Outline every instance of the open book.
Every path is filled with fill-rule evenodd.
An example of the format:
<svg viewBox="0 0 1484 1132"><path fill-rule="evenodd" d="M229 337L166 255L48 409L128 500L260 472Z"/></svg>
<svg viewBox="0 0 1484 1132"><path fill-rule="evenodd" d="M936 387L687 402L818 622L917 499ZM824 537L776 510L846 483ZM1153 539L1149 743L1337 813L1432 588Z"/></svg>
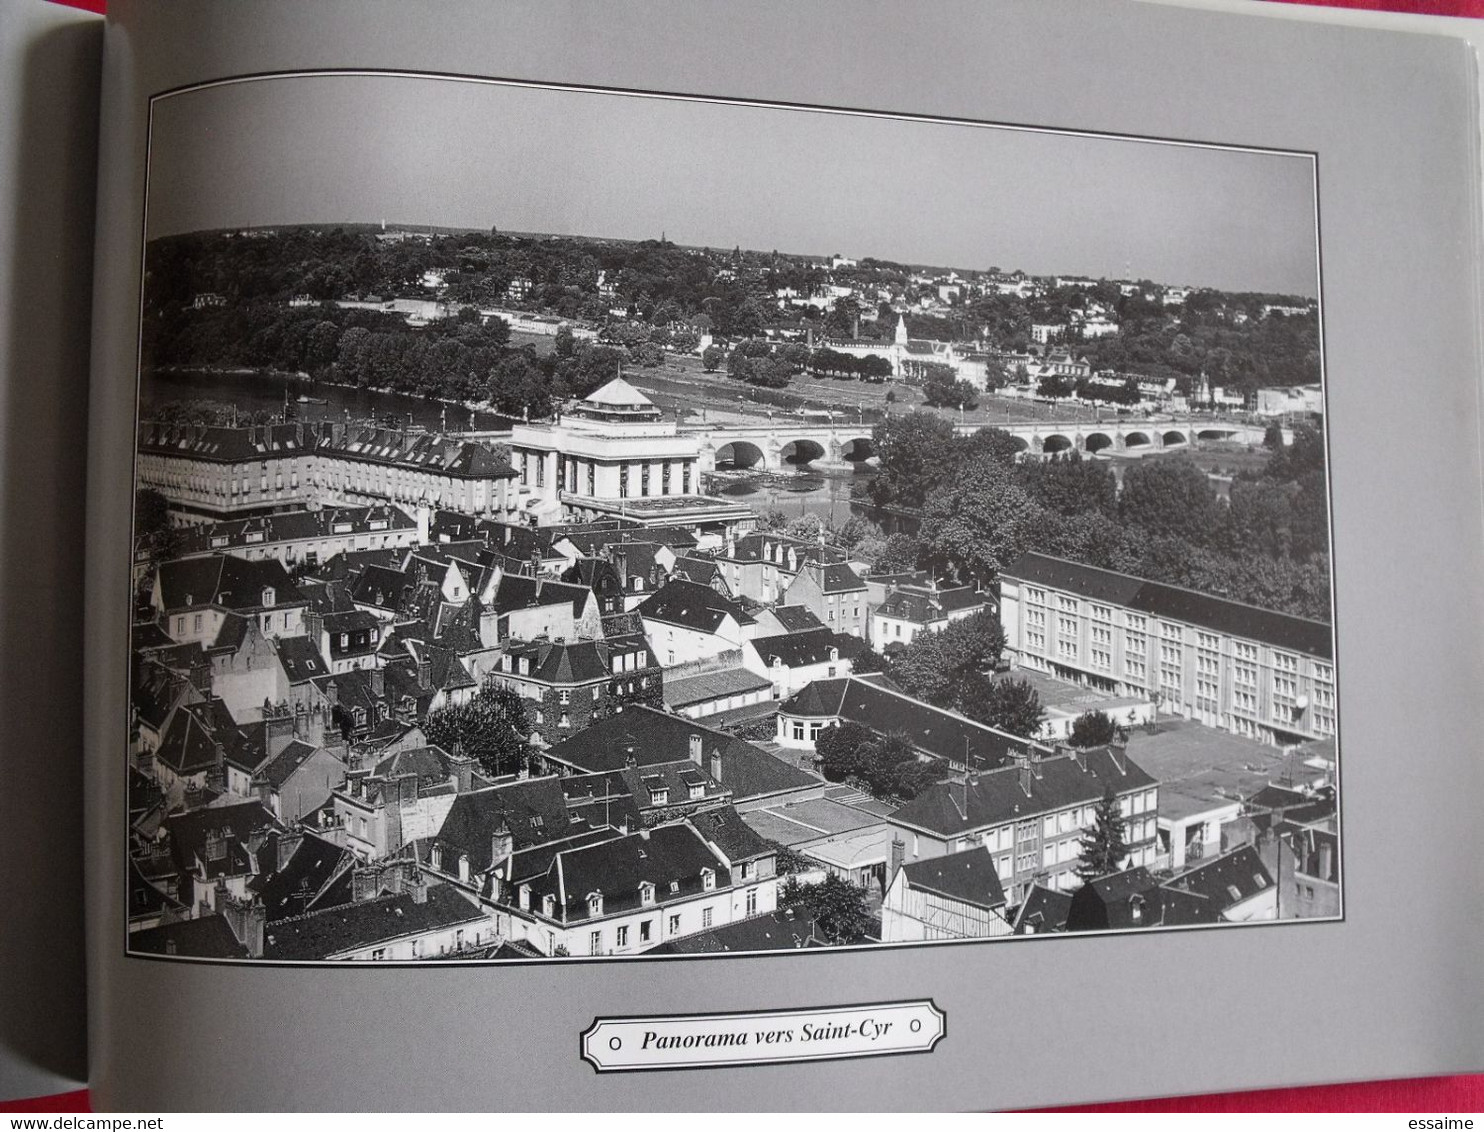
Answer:
<svg viewBox="0 0 1484 1132"><path fill-rule="evenodd" d="M104 1108L1007 1107L1478 1069L1484 1061L1478 743L1468 707L1481 684L1480 197L1478 72L1463 40L1151 5L853 7L849 5L121 5L103 34L59 10L8 5L24 125L11 164L18 237L8 287L8 672L6 880L18 974L0 995L7 1091L39 1091L83 1074ZM88 173L56 176L67 137ZM92 338L86 434L78 375Z"/></svg>

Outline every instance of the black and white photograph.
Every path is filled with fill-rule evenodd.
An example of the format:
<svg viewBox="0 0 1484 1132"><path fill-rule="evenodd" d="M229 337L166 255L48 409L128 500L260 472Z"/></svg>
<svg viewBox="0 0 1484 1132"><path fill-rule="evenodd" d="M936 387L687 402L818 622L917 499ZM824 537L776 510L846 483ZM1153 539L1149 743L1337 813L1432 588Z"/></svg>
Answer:
<svg viewBox="0 0 1484 1132"><path fill-rule="evenodd" d="M1021 123L401 72L324 71L247 76L164 93L151 100L142 233L132 561L128 719L118 726L127 792L127 955L226 962L539 963L1026 942L1081 933L1136 933L1341 920L1340 775L1317 156L1226 139L1122 136L1060 122Z"/></svg>

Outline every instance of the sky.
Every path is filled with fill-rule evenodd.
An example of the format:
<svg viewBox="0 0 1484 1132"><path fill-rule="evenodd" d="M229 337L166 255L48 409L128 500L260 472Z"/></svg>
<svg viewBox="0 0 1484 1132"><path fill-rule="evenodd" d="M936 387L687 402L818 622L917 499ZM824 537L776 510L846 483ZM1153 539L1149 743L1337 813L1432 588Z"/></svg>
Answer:
<svg viewBox="0 0 1484 1132"><path fill-rule="evenodd" d="M1149 279L1168 284L1317 296L1313 162L1306 156L832 112L402 76L326 75L255 80L186 92L155 101L151 129L148 226L150 238L184 231L306 223L379 222L639 239L665 236L674 243L889 260L949 267Z"/></svg>

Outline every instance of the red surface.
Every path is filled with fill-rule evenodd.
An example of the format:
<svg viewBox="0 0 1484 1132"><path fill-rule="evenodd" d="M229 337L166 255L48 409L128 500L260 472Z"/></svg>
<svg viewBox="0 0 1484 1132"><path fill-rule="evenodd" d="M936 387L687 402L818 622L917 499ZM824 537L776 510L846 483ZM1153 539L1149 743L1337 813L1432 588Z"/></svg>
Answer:
<svg viewBox="0 0 1484 1132"><path fill-rule="evenodd" d="M1484 1075L1374 1082L1172 1098L1047 1110L1055 1112L1425 1112L1451 1113L1484 1112ZM1413 13L1484 18L1484 0L1280 0L1293 3ZM91 1111L86 1090L17 1102L0 1102L0 1112L31 1111L67 1113ZM55 0L76 7L101 13L106 10L106 0Z"/></svg>

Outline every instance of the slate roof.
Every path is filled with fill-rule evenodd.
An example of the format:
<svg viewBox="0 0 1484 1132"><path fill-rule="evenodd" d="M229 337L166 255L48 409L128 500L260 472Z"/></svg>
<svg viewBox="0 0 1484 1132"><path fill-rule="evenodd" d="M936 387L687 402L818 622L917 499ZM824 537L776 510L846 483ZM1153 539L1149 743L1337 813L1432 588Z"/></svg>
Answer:
<svg viewBox="0 0 1484 1132"><path fill-rule="evenodd" d="M512 668L507 671L502 665L499 671L504 675L529 679L555 685L571 685L605 680L613 675L612 659L615 654L642 653L640 668L656 668L657 663L643 634L629 634L601 640L514 642L507 643L506 656L511 658ZM520 662L523 658L529 662L529 673L520 672Z"/></svg>
<svg viewBox="0 0 1484 1132"><path fill-rule="evenodd" d="M159 566L157 580L165 611L175 611L217 606L231 610L254 610L262 608L263 591L268 588L274 589L274 608L307 604L307 600L293 582L281 563L272 558L250 561L229 555L173 560Z"/></svg>
<svg viewBox="0 0 1484 1132"><path fill-rule="evenodd" d="M698 833L719 849L733 865L775 854L775 848L747 825L733 806L728 805L699 812L690 816L690 821Z"/></svg>
<svg viewBox="0 0 1484 1132"><path fill-rule="evenodd" d="M770 666L776 657L786 668L792 668L830 662L832 649L840 660L850 661L866 647L864 641L852 635L837 633L826 627L799 632L752 639L748 644L754 649L765 666Z"/></svg>
<svg viewBox="0 0 1484 1132"><path fill-rule="evenodd" d="M275 817L256 800L195 809L166 817L165 825L169 835L172 856L180 875L205 875L207 880L220 876L242 876L254 873L256 862L248 842L281 828ZM225 849L221 856L213 857L208 853L208 844L214 836L220 839Z"/></svg>
<svg viewBox="0 0 1484 1132"><path fill-rule="evenodd" d="M902 869L912 888L939 896L945 899L987 910L1004 908L1006 900L992 856L982 845L970 850L904 864Z"/></svg>
<svg viewBox="0 0 1484 1132"><path fill-rule="evenodd" d="M968 586L945 589L933 589L911 586L894 589L879 606L877 612L881 615L900 619L924 626L942 620L952 612L984 605L989 599Z"/></svg>
<svg viewBox="0 0 1484 1132"><path fill-rule="evenodd" d="M167 910L177 914L186 912L186 906L181 902L169 896L144 877L136 862L131 858L129 862L129 893L128 914L131 919L160 913Z"/></svg>
<svg viewBox="0 0 1484 1132"><path fill-rule="evenodd" d="M974 767L992 770L1006 763L1012 751L1026 749L1027 741L917 699L876 680L853 678L813 681L780 705L780 715L852 720L880 734L902 733L920 751L962 766L967 755Z"/></svg>
<svg viewBox="0 0 1484 1132"><path fill-rule="evenodd" d="M237 736L231 734L231 718L220 700L210 700L201 703L180 705L169 718L161 735L155 758L180 776L197 774L211 769L218 761L218 744L224 756L229 746L234 746Z"/></svg>
<svg viewBox="0 0 1484 1132"><path fill-rule="evenodd" d="M329 669L319 652L316 643L306 636L277 638L276 647L280 663L290 684L300 684L329 674Z"/></svg>
<svg viewBox="0 0 1484 1132"><path fill-rule="evenodd" d="M993 827L1100 801L1109 786L1118 795L1155 786L1155 781L1125 756L1118 760L1106 747L1083 751L1081 760L1074 754L1046 757L1036 762L1028 779L1029 793L1023 788L1020 768L1010 766L969 776L969 780L935 784L894 812L889 820L894 824L920 829L935 836L950 836Z"/></svg>
<svg viewBox="0 0 1484 1132"><path fill-rule="evenodd" d="M162 955L179 955L203 958L242 959L248 958L248 951L237 939L231 928L220 914L194 919L188 919L129 933L128 948L131 952Z"/></svg>
<svg viewBox="0 0 1484 1132"><path fill-rule="evenodd" d="M279 753L257 767L254 774L255 779L261 778L275 791L280 790L299 769L322 748L295 738L286 745Z"/></svg>
<svg viewBox="0 0 1484 1132"><path fill-rule="evenodd" d="M828 563L810 572L818 575L822 591L827 594L833 594L863 591L867 588L865 583L848 563Z"/></svg>
<svg viewBox="0 0 1484 1132"><path fill-rule="evenodd" d="M1122 871L1085 883L1073 893L1067 916L1067 931L1106 930L1158 926L1163 920L1162 901L1158 884L1146 868L1140 866ZM1139 918L1134 918L1135 907L1140 909Z"/></svg>
<svg viewBox="0 0 1484 1132"><path fill-rule="evenodd" d="M632 757L639 768L665 763L689 761L691 735L702 737L704 769L709 772L711 752L720 751L722 771L720 781L736 801L816 785L820 780L745 741L707 727L686 718L637 704L621 713L596 722L550 748L545 754L549 760L585 771L619 770Z"/></svg>
<svg viewBox="0 0 1484 1132"><path fill-rule="evenodd" d="M785 633L804 632L826 626L813 611L802 605L780 605L772 607L771 613Z"/></svg>
<svg viewBox="0 0 1484 1132"><path fill-rule="evenodd" d="M507 613L515 610L567 604L575 617L580 617L593 593L587 586L503 572L490 601L490 608L497 613Z"/></svg>
<svg viewBox="0 0 1484 1132"><path fill-rule="evenodd" d="M1206 860L1166 882L1165 887L1198 896L1210 901L1216 909L1221 910L1256 896L1273 887L1273 880L1254 847L1245 845L1212 859Z"/></svg>
<svg viewBox="0 0 1484 1132"><path fill-rule="evenodd" d="M338 906L275 922L265 930L264 960L317 960L409 937L487 921L483 912L449 884L428 885L425 903L418 904L410 891Z"/></svg>
<svg viewBox="0 0 1484 1132"><path fill-rule="evenodd" d="M704 633L716 633L728 615L739 625L750 624L753 619L740 604L718 593L709 586L675 577L637 607L637 612L647 621L653 621L680 626Z"/></svg>
<svg viewBox="0 0 1484 1132"><path fill-rule="evenodd" d="M791 910L783 909L702 932L669 940L645 953L652 955L671 955L754 952L805 948L819 945L811 941L814 923L795 915Z"/></svg>
<svg viewBox="0 0 1484 1132"><path fill-rule="evenodd" d="M351 899L349 873L356 860L351 852L315 834L306 832L281 870L277 866L280 835L270 835L259 852L260 874L248 882L248 889L262 901L269 923Z"/></svg>
<svg viewBox="0 0 1484 1132"><path fill-rule="evenodd" d="M377 564L368 564L359 573L350 586L350 595L355 604L390 610L394 610L401 606L415 585L414 581L405 571Z"/></svg>
<svg viewBox="0 0 1484 1132"><path fill-rule="evenodd" d="M466 853L472 872L486 872L492 863L492 838L497 829L504 828L510 832L516 852L582 831L570 818L560 782L555 776L522 781L471 792L456 797L435 839L444 849L445 870L450 863L449 853Z"/></svg>
<svg viewBox="0 0 1484 1132"><path fill-rule="evenodd" d="M531 882L531 909L539 911L544 895L555 896L558 918L570 922L588 920L587 896L600 892L604 899L604 915L641 907L640 885L646 882L654 885L655 906L662 908L668 903L704 892L702 869L713 871L717 889L731 885L731 872L691 826L682 822L633 833L594 846L562 852L545 875Z"/></svg>
<svg viewBox="0 0 1484 1132"><path fill-rule="evenodd" d="M1189 623L1220 633L1327 660L1333 658L1333 633L1330 625L1120 573L1095 568L1044 555L1026 553L1001 572L1005 577L1072 593L1154 616Z"/></svg>
<svg viewBox="0 0 1484 1132"><path fill-rule="evenodd" d="M332 506L314 510L299 510L249 518L220 521L184 533L180 553L200 553L239 547L371 533L376 523L375 533L416 530L416 522L405 512L391 503L357 507Z"/></svg>
<svg viewBox="0 0 1484 1132"><path fill-rule="evenodd" d="M1017 911L1013 929L1015 934L1035 934L1065 931L1072 898L1070 894L1054 890L1034 883Z"/></svg>

